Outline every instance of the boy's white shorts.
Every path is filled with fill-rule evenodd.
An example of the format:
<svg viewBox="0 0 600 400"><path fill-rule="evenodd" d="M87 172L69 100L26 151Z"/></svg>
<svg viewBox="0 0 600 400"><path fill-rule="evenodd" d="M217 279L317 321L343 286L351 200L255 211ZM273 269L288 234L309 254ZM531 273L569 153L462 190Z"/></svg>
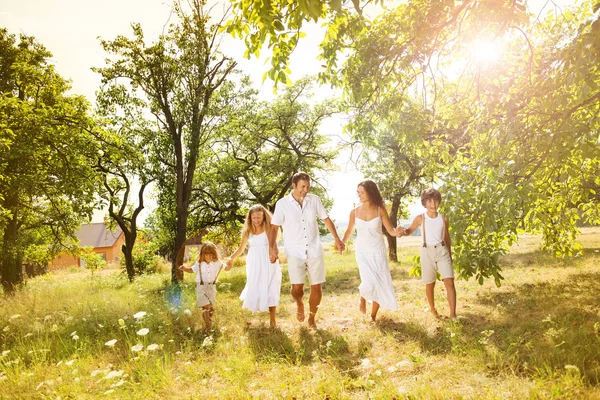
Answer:
<svg viewBox="0 0 600 400"><path fill-rule="evenodd" d="M304 284L306 275L308 274L309 282L310 285L320 284L326 281L325 276L326 276L325 269L324 257L322 254L320 257L309 259L302 259L291 256L287 256L288 270L291 284Z"/></svg>
<svg viewBox="0 0 600 400"><path fill-rule="evenodd" d="M452 264L447 247L442 245L440 242L438 244L420 248L420 257L422 269L421 271L422 283L429 284L436 282L436 269L439 270L442 280L448 278L454 278L454 274Z"/></svg>

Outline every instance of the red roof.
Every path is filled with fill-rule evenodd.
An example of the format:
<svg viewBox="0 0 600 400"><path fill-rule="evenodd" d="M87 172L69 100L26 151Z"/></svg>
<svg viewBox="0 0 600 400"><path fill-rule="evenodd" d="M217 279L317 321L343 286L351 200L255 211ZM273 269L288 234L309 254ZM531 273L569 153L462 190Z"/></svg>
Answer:
<svg viewBox="0 0 600 400"><path fill-rule="evenodd" d="M89 246L96 248L99 247L112 247L120 236L122 232L121 228L117 226L114 232L109 231L104 223L94 223L87 225L82 225L80 229L76 232L76 236L79 240L82 247Z"/></svg>

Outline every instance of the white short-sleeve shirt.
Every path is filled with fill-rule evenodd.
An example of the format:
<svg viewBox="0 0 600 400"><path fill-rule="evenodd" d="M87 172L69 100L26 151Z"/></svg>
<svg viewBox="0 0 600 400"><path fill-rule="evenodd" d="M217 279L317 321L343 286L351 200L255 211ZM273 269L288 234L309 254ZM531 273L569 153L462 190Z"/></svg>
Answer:
<svg viewBox="0 0 600 400"><path fill-rule="evenodd" d="M318 223L316 218L325 219L329 217L319 197L310 193L304 198L302 207L290 194L277 201L271 224L283 227L283 231L284 251L288 257L291 256L302 259L313 258L320 257L323 253L323 248L320 242Z"/></svg>
<svg viewBox="0 0 600 400"><path fill-rule="evenodd" d="M191 267L192 271L196 273L196 282L198 283L202 282L206 284L207 283L214 283L215 279L222 264L223 263L219 260L208 263L204 262L197 262Z"/></svg>

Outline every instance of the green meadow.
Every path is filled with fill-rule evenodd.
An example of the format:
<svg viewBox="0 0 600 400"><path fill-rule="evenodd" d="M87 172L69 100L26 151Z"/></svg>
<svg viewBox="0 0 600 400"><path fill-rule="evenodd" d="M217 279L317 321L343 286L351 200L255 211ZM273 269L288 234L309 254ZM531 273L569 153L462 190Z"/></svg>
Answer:
<svg viewBox="0 0 600 400"><path fill-rule="evenodd" d="M168 271L140 277L131 285L121 270L105 270L91 276L89 271L69 269L28 280L26 286L0 303L0 398L83 398L156 399L160 398L239 399L600 399L600 230L588 228L578 237L584 247L583 256L558 261L539 250L539 236L524 237L502 261L505 279L501 288L491 282L457 281L459 321L435 320L428 311L423 287L417 278L408 277L412 258L419 248L413 244L399 249L400 262L390 265L401 310L393 312L381 310L376 324L358 312L358 273L353 253L338 255L326 249L327 281L315 331L296 321L285 268L277 329L269 328L268 313L254 315L242 310L238 297L245 283L244 262L220 275L218 300L213 329L204 333L195 303L194 284L188 275L180 293L171 289ZM436 303L441 314L448 314L442 283L436 287Z"/></svg>

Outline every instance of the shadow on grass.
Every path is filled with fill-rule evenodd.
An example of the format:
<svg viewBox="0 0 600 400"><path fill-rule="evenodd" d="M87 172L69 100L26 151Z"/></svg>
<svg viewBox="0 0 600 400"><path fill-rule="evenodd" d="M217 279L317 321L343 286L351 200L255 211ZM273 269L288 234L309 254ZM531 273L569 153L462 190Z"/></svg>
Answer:
<svg viewBox="0 0 600 400"><path fill-rule="evenodd" d="M452 343L441 327L437 329L435 333L431 336L421 325L414 323L410 323L400 322L389 319L380 319L376 326L383 332L387 334L391 334L396 341L400 343L412 342L413 341L419 343L420 347L425 351L432 354L446 354L450 352L452 347Z"/></svg>
<svg viewBox="0 0 600 400"><path fill-rule="evenodd" d="M493 332L488 340L500 351L493 363L498 370L507 369L528 374L543 371L565 371L565 366L573 365L578 368L585 383L595 385L600 384L600 317L600 298L599 294L600 272L575 273L560 282L549 282L527 283L517 286L513 292L481 293L478 297L478 303L495 308L500 317L488 320L480 316L468 315L462 327L461 336L484 352L486 346L481 346L482 332Z"/></svg>
<svg viewBox="0 0 600 400"><path fill-rule="evenodd" d="M600 256L600 249L596 248L584 248L581 256L562 259L554 257L550 252L541 249L520 253L514 253L501 256L500 263L503 269L517 268L522 267L538 267L542 266L547 267L557 267L563 265L567 265L571 266L575 263L585 262L588 259L592 259Z"/></svg>

